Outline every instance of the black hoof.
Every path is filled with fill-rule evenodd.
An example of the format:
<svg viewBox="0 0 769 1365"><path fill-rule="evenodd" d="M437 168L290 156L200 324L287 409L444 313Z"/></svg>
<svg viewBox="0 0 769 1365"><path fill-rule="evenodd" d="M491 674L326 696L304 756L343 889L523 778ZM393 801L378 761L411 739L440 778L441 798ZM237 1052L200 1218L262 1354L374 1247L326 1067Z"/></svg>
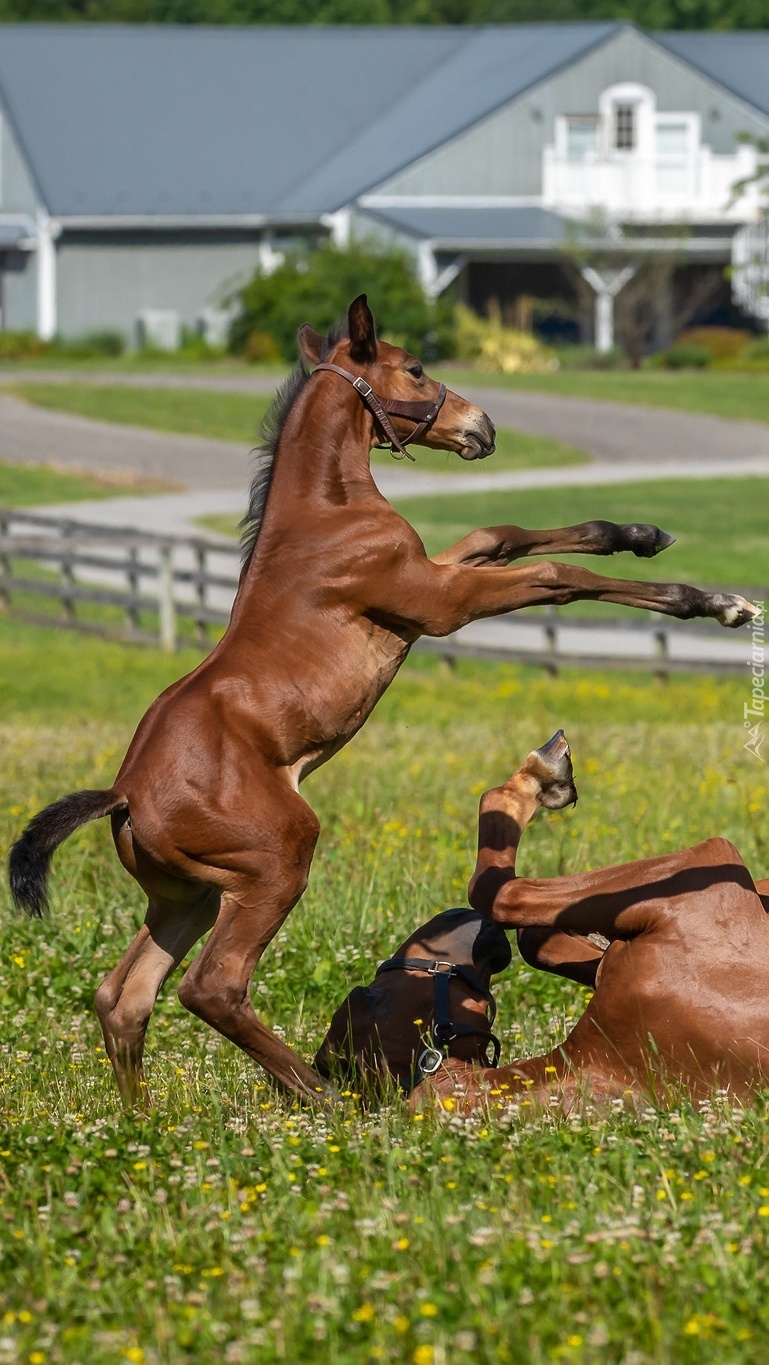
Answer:
<svg viewBox="0 0 769 1365"><path fill-rule="evenodd" d="M563 731L559 730L548 742L529 756L541 786L540 804L546 809L559 810L571 804L576 804L578 797L575 784L570 749Z"/></svg>
<svg viewBox="0 0 769 1365"><path fill-rule="evenodd" d="M654 557L675 543L675 537L663 531L657 526L646 524L633 524L621 527L626 546L637 557L650 558Z"/></svg>

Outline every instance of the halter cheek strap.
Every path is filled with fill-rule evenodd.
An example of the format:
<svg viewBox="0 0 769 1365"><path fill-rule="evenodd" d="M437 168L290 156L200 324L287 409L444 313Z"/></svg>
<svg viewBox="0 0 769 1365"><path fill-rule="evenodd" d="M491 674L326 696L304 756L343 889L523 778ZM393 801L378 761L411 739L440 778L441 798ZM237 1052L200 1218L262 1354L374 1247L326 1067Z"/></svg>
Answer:
<svg viewBox="0 0 769 1365"><path fill-rule="evenodd" d="M436 400L410 401L393 398L380 398L365 379L329 362L317 364L313 373L328 371L342 377L350 383L374 417L386 441L390 443L391 453L395 456L396 449L402 458L415 459L406 448L407 444L419 439L431 428L439 413L447 394L446 386L441 382ZM416 423L414 429L403 442L399 440L389 416L403 417Z"/></svg>
<svg viewBox="0 0 769 1365"><path fill-rule="evenodd" d="M496 1012L496 1003L491 992L464 966L441 960L414 958L392 958L380 964L375 976L390 970L416 971L432 975L434 982L433 1046L425 1048L417 1062L419 1078L436 1073L450 1052L450 1043L454 1037L478 1034L487 1040L485 1053L490 1042L492 1049L491 1061L484 1055L486 1066L497 1067L500 1055L500 1041L491 1031ZM454 1024L451 1019L449 989L452 978L459 978L471 990L485 999L488 1006L488 1028Z"/></svg>

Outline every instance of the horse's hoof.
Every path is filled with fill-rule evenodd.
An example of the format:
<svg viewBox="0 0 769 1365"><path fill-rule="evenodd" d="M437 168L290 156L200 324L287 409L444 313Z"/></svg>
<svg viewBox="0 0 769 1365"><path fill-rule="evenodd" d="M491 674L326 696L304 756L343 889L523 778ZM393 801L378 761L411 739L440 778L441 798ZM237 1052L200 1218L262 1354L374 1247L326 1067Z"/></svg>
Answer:
<svg viewBox="0 0 769 1365"><path fill-rule="evenodd" d="M527 762L533 774L537 777L541 788L540 803L545 809L556 810L562 809L570 804L576 804L578 798L571 759L571 752L563 730L559 730L547 743L531 753Z"/></svg>
<svg viewBox="0 0 769 1365"><path fill-rule="evenodd" d="M728 628L737 628L748 623L760 615L760 609L738 594L713 594L713 601L716 608L716 619L724 626Z"/></svg>
<svg viewBox="0 0 769 1365"><path fill-rule="evenodd" d="M637 557L650 558L654 557L675 543L675 537L665 532L655 525L645 524L632 524L621 527L626 546Z"/></svg>

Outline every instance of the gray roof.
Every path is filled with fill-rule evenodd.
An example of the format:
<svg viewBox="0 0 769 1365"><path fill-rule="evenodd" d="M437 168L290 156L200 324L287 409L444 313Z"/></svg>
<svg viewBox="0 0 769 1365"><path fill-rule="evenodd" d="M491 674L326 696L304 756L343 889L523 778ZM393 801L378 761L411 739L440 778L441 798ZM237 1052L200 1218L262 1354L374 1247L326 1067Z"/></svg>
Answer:
<svg viewBox="0 0 769 1365"><path fill-rule="evenodd" d="M14 129L45 206L57 217L265 217L272 220L315 219L354 200L619 32L623 24L596 22L485 27L202 27L94 25L0 25L0 104ZM652 34L661 45L769 113L769 33Z"/></svg>
<svg viewBox="0 0 769 1365"><path fill-rule="evenodd" d="M464 38L458 47L427 67L421 77L403 97L393 101L375 123L356 130L332 160L319 167L315 175L300 183L283 201L284 208L306 210L321 198L335 208L344 204L457 135L613 35L622 26L612 23L583 23L510 26L463 30Z"/></svg>
<svg viewBox="0 0 769 1365"><path fill-rule="evenodd" d="M313 215L332 210L387 177L615 32L617 25L599 23L488 28L396 27L203 27L91 25L0 25L0 93L46 207L55 215Z"/></svg>
<svg viewBox="0 0 769 1365"><path fill-rule="evenodd" d="M556 213L534 206L507 208L412 207L380 210L367 209L365 214L397 230L418 238L428 239L438 248L461 250L465 244L492 249L501 243L507 248L513 245L562 246L569 236L569 227L566 221Z"/></svg>
<svg viewBox="0 0 769 1365"><path fill-rule="evenodd" d="M765 114L769 114L769 31L664 32L650 35L662 46Z"/></svg>

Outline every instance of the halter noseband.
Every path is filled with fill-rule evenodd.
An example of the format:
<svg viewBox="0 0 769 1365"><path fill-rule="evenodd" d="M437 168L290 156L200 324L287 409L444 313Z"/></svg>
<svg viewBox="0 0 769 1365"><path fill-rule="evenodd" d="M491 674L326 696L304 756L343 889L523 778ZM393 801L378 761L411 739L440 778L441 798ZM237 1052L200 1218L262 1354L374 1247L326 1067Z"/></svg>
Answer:
<svg viewBox="0 0 769 1365"><path fill-rule="evenodd" d="M441 382L436 400L409 401L392 398L380 398L365 379L329 362L317 364L313 373L328 371L342 377L351 384L373 415L391 449L394 458L396 450L400 452L400 458L415 459L406 448L407 444L422 437L433 425L444 402L448 390ZM416 425L408 437L401 443L390 420L390 415L415 421Z"/></svg>
<svg viewBox="0 0 769 1365"><path fill-rule="evenodd" d="M496 1016L496 1003L490 990L463 966L438 959L394 958L382 962L376 971L376 977L386 971L397 970L426 972L434 977L434 1019L432 1031L433 1046L425 1048L418 1059L417 1066L420 1078L435 1074L449 1054L449 1044L455 1037L477 1034L487 1038L492 1046L492 1060L482 1056L487 1066L497 1067L500 1055L500 1041L490 1030ZM453 978L459 978L475 993L481 995L489 1006L489 1030L469 1025L457 1025L452 1023L450 1012L450 983Z"/></svg>

